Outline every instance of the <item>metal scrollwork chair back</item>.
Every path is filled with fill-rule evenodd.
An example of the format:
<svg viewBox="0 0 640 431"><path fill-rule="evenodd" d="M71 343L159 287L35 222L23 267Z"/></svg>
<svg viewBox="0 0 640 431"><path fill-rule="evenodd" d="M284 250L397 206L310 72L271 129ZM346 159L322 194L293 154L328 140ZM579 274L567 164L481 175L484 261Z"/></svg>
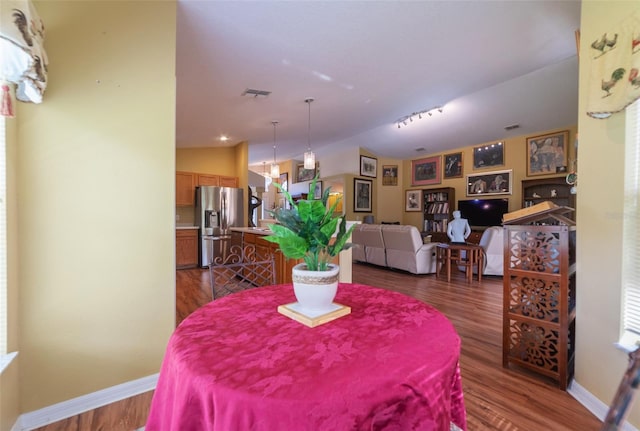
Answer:
<svg viewBox="0 0 640 431"><path fill-rule="evenodd" d="M639 350L629 353L629 364L607 413L601 431L614 431L622 429L626 418L628 414L636 394L640 380L640 354Z"/></svg>
<svg viewBox="0 0 640 431"><path fill-rule="evenodd" d="M271 285L276 284L274 256L270 252L268 256L256 254L255 246L249 245L242 247L238 245L234 245L229 248L229 253L225 256L216 257L209 266L210 277L212 293L212 301L229 294L260 286Z"/></svg>

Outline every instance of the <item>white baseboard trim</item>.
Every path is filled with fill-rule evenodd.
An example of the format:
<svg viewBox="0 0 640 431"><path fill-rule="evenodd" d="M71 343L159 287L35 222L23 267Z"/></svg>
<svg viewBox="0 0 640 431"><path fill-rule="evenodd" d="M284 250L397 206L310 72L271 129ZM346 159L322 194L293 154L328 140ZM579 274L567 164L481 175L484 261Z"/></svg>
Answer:
<svg viewBox="0 0 640 431"><path fill-rule="evenodd" d="M579 384L573 380L567 390L567 392L583 405L586 408L594 414L600 421L604 421L609 408L609 406L600 400ZM625 422L622 428L623 431L637 431L639 430L627 422Z"/></svg>
<svg viewBox="0 0 640 431"><path fill-rule="evenodd" d="M156 374L131 381L81 396L34 411L22 414L12 429L12 431L29 431L82 413L97 408L155 389L159 374Z"/></svg>

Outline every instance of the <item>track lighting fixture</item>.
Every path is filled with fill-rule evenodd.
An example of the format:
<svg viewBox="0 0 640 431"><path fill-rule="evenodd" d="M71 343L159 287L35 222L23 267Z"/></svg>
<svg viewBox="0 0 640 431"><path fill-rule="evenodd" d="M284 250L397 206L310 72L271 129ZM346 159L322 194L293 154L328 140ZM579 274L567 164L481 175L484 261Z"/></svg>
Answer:
<svg viewBox="0 0 640 431"><path fill-rule="evenodd" d="M311 115L311 103L315 100L312 98L308 98L304 100L308 105L308 147L307 152L304 153L304 169L315 169L315 154L311 151L310 142Z"/></svg>
<svg viewBox="0 0 640 431"><path fill-rule="evenodd" d="M280 173L279 168L279 166L276 161L276 127L278 123L278 121L272 121L273 129L273 149L274 155L273 162L271 165L271 177L274 178L279 178Z"/></svg>
<svg viewBox="0 0 640 431"><path fill-rule="evenodd" d="M439 106L433 108L415 112L404 116L400 118L396 121L397 128L401 128L401 125L407 126L408 125L407 121L413 124L414 120L414 116L418 116L418 119L422 119L424 114L428 115L429 117L433 117L434 112L443 113L443 107Z"/></svg>

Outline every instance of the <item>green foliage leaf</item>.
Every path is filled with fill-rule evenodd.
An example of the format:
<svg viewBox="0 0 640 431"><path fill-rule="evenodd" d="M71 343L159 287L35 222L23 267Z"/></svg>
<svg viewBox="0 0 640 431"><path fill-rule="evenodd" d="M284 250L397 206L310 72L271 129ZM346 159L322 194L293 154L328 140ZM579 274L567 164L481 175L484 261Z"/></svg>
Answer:
<svg viewBox="0 0 640 431"><path fill-rule="evenodd" d="M275 187L281 190L292 208L280 208L269 212L278 223L269 226L273 234L265 237L265 240L278 244L285 257L292 259L303 259L310 270L327 270L329 261L342 250L351 247L346 241L354 227L347 232L345 228L346 224L345 216L334 216L334 212L340 200L336 200L328 209L327 206L331 188L327 187L323 192L322 199L314 199L310 193L310 199L305 199L294 202L290 194L279 185L274 183ZM317 174L310 186L310 191L315 189L315 184L319 178ZM333 235L336 231L338 227L337 237L331 245Z"/></svg>

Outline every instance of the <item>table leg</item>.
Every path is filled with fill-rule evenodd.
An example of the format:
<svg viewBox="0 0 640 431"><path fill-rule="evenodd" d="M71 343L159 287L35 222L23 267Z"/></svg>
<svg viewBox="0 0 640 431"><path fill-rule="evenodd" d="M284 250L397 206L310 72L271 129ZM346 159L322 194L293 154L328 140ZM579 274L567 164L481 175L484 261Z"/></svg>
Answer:
<svg viewBox="0 0 640 431"><path fill-rule="evenodd" d="M447 249L446 252L446 257L447 277L447 281L450 282L451 276L451 249Z"/></svg>
<svg viewBox="0 0 640 431"><path fill-rule="evenodd" d="M482 274L484 266L484 256L483 249L482 251L481 249L477 251L478 255L478 260L477 258L478 264L477 263L478 271L478 281L481 282L482 280Z"/></svg>

